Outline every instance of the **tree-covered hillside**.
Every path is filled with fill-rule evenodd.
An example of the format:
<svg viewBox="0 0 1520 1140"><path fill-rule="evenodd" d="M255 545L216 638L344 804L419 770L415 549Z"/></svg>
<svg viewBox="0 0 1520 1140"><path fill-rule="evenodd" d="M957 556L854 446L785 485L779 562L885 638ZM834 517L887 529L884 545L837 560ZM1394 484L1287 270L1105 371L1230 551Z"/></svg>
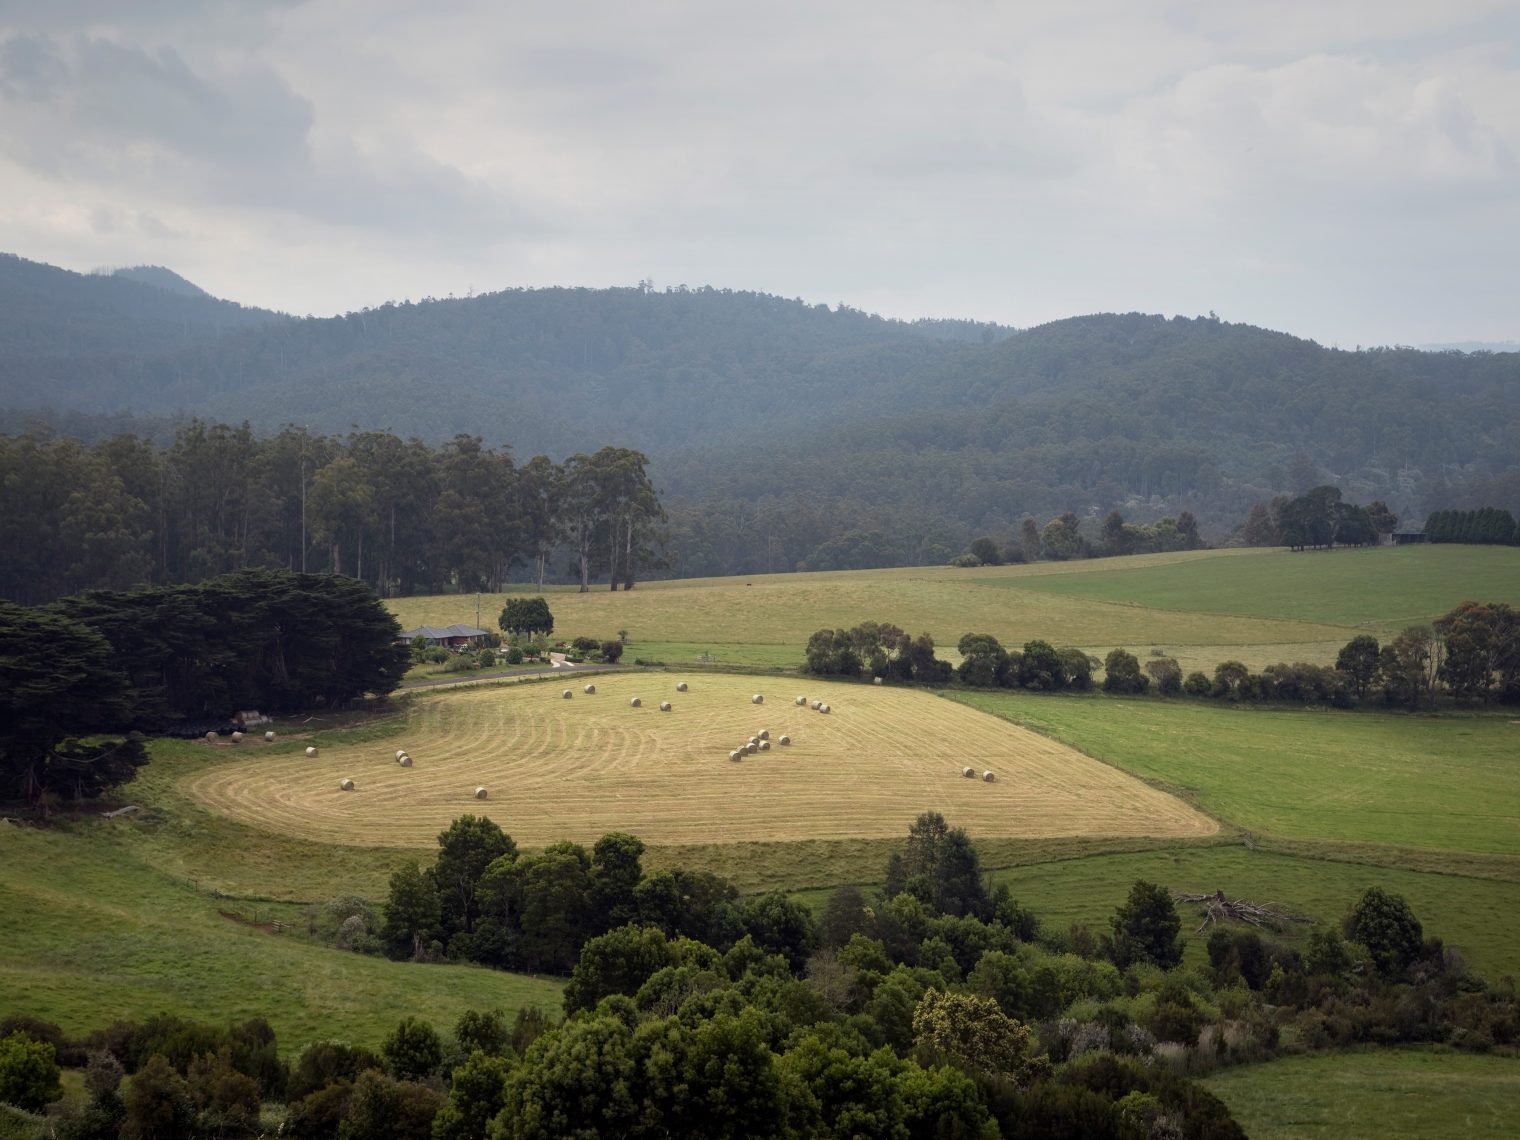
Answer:
<svg viewBox="0 0 1520 1140"><path fill-rule="evenodd" d="M903 322L766 295L704 288L520 289L467 298L395 303L330 319L287 319L112 278L87 278L7 258L0 315L0 429L15 431L40 409L63 430L99 437L126 428L164 439L164 422L191 414L271 432L292 423L318 433L377 428L435 443L463 431L527 454L560 456L609 444L643 450L669 507L681 573L749 572L809 565L868 566L939 559L981 533L1010 540L1024 519L1071 512L1095 525L1113 507L1139 523L1190 510L1216 542L1245 517L1252 503L1333 483L1355 501L1382 500L1408 522L1434 508L1520 507L1520 354L1331 349L1285 334L1222 321L1127 314L1078 317L1023 331L959 321Z"/></svg>

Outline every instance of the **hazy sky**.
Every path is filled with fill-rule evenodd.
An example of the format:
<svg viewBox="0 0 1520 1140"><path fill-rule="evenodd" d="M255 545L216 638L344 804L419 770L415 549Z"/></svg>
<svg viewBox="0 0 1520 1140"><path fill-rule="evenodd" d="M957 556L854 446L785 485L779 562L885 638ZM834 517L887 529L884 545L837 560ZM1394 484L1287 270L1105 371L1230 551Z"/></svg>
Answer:
<svg viewBox="0 0 1520 1140"><path fill-rule="evenodd" d="M220 296L300 313L327 314L398 299L531 285L700 284L766 291L901 316L964 316L1022 325L1093 311L1209 312L1342 345L1520 337L1520 4L1479 0L1264 0L1173 3L1115 0L804 3L338 0L0 0L0 250L74 268L163 263Z"/></svg>

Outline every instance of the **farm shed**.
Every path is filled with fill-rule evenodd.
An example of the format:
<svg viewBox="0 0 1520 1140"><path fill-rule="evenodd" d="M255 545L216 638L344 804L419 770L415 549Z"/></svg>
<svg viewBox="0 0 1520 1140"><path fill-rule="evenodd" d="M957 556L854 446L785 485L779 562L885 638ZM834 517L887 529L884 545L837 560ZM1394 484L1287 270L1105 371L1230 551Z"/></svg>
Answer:
<svg viewBox="0 0 1520 1140"><path fill-rule="evenodd" d="M448 648L456 648L468 646L477 647L483 644L488 635L488 631L471 626L459 624L453 624L444 627L420 626L401 635L401 640L409 645L417 637L422 637L429 646L438 646Z"/></svg>

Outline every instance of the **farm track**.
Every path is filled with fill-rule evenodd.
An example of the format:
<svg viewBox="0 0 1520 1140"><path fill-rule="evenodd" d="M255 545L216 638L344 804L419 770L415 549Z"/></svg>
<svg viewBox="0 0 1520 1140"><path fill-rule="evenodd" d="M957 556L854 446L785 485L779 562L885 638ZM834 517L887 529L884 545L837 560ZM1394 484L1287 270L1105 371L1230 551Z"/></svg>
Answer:
<svg viewBox="0 0 1520 1140"><path fill-rule="evenodd" d="M427 847L458 814L488 814L527 847L567 838L587 842L610 830L629 831L656 845L896 837L919 811L938 810L977 837L1131 836L1192 837L1215 833L1215 822L1172 797L1036 733L923 693L886 688L708 675L686 676L691 692L675 693L678 675L599 675L592 696L572 677L574 698L563 700L560 686L541 684L417 697L406 730L384 741L323 749L315 760L299 752L261 753L217 763L183 781L185 792L213 810L262 829L337 844ZM732 763L727 752L763 727L795 741ZM827 716L791 703L803 691L829 701L835 711ZM966 765L996 772L993 784L960 775ZM411 752L415 766L401 769L393 757L398 746ZM490 790L487 802L472 798L477 784ZM357 782L354 793L338 790L344 776ZM767 694L761 707L749 703L755 690ZM670 714L657 709L662 698L674 702ZM628 707L631 695L643 697L643 708Z"/></svg>

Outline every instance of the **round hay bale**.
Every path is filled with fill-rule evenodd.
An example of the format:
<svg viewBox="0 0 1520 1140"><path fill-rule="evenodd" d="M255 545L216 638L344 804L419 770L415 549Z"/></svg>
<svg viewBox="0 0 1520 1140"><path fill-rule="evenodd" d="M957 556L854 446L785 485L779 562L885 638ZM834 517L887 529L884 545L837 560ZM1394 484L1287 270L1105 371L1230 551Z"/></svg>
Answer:
<svg viewBox="0 0 1520 1140"><path fill-rule="evenodd" d="M587 694L595 694L596 690L596 686L593 684L586 684L583 691Z"/></svg>
<svg viewBox="0 0 1520 1140"><path fill-rule="evenodd" d="M641 699L638 697L632 697L629 702L630 707L641 707Z"/></svg>
<svg viewBox="0 0 1520 1140"><path fill-rule="evenodd" d="M763 695L757 693L752 696L752 703L758 705L763 703Z"/></svg>
<svg viewBox="0 0 1520 1140"><path fill-rule="evenodd" d="M738 762L744 754L742 751L734 750L729 753L729 760L732 762Z"/></svg>
<svg viewBox="0 0 1520 1140"><path fill-rule="evenodd" d="M272 731L265 731L264 738L266 742L273 742L276 738L275 732L271 730Z"/></svg>
<svg viewBox="0 0 1520 1140"><path fill-rule="evenodd" d="M831 707L827 704L822 704L819 709L820 713L827 714L831 712Z"/></svg>
<svg viewBox="0 0 1520 1140"><path fill-rule="evenodd" d="M759 740L769 740L770 736L768 729L762 729L757 734Z"/></svg>
<svg viewBox="0 0 1520 1140"><path fill-rule="evenodd" d="M755 754L758 750L758 745L755 743L750 743L746 745L746 750L747 754Z"/></svg>
<svg viewBox="0 0 1520 1140"><path fill-rule="evenodd" d="M351 791L355 790L355 785L353 780L349 778L343 778L340 782L339 786L341 791Z"/></svg>
<svg viewBox="0 0 1520 1140"><path fill-rule="evenodd" d="M968 766L963 768L962 775L966 778L974 778L976 774L974 768Z"/></svg>
<svg viewBox="0 0 1520 1140"><path fill-rule="evenodd" d="M991 769L983 772L982 778L984 782L994 782L995 776Z"/></svg>
<svg viewBox="0 0 1520 1140"><path fill-rule="evenodd" d="M752 745L757 745L761 738L757 735L753 735L747 739L747 744Z"/></svg>
<svg viewBox="0 0 1520 1140"><path fill-rule="evenodd" d="M572 699L573 695L572 690L568 689L564 689L562 693L562 699Z"/></svg>
<svg viewBox="0 0 1520 1140"><path fill-rule="evenodd" d="M660 704L660 711L665 712L669 712L673 709L671 703L667 701L662 701Z"/></svg>
<svg viewBox="0 0 1520 1140"><path fill-rule="evenodd" d="M787 735L783 735L779 737L778 742L780 745L787 746L791 745L791 738Z"/></svg>
<svg viewBox="0 0 1520 1140"><path fill-rule="evenodd" d="M794 704L798 706L806 706L808 702L806 696L799 696L795 698Z"/></svg>
<svg viewBox="0 0 1520 1140"><path fill-rule="evenodd" d="M205 735L205 740L213 743L217 741L218 735L215 731L208 731Z"/></svg>
<svg viewBox="0 0 1520 1140"><path fill-rule="evenodd" d="M407 755L400 758L398 762L402 767L407 768L412 767L412 758L408 755Z"/></svg>
<svg viewBox="0 0 1520 1140"><path fill-rule="evenodd" d="M244 738L244 733L240 731L234 731L231 735L231 740L235 743L240 743Z"/></svg>
<svg viewBox="0 0 1520 1140"><path fill-rule="evenodd" d="M308 746L305 751L306 756L309 758L316 758L318 755L318 749L314 746Z"/></svg>
<svg viewBox="0 0 1520 1140"><path fill-rule="evenodd" d="M476 787L474 791L474 798L477 800L486 800L488 797L488 793L486 787Z"/></svg>
<svg viewBox="0 0 1520 1140"><path fill-rule="evenodd" d="M688 691L688 684L685 682L679 682L676 687L676 691L684 693Z"/></svg>
<svg viewBox="0 0 1520 1140"><path fill-rule="evenodd" d="M771 745L769 740L763 740L759 742L758 747L760 751L767 751L770 749Z"/></svg>
<svg viewBox="0 0 1520 1140"><path fill-rule="evenodd" d="M872 682L877 685L882 685L884 682L884 678L880 676L875 676Z"/></svg>
<svg viewBox="0 0 1520 1140"><path fill-rule="evenodd" d="M395 757L398 761L408 754L404 749L398 749L395 754Z"/></svg>

